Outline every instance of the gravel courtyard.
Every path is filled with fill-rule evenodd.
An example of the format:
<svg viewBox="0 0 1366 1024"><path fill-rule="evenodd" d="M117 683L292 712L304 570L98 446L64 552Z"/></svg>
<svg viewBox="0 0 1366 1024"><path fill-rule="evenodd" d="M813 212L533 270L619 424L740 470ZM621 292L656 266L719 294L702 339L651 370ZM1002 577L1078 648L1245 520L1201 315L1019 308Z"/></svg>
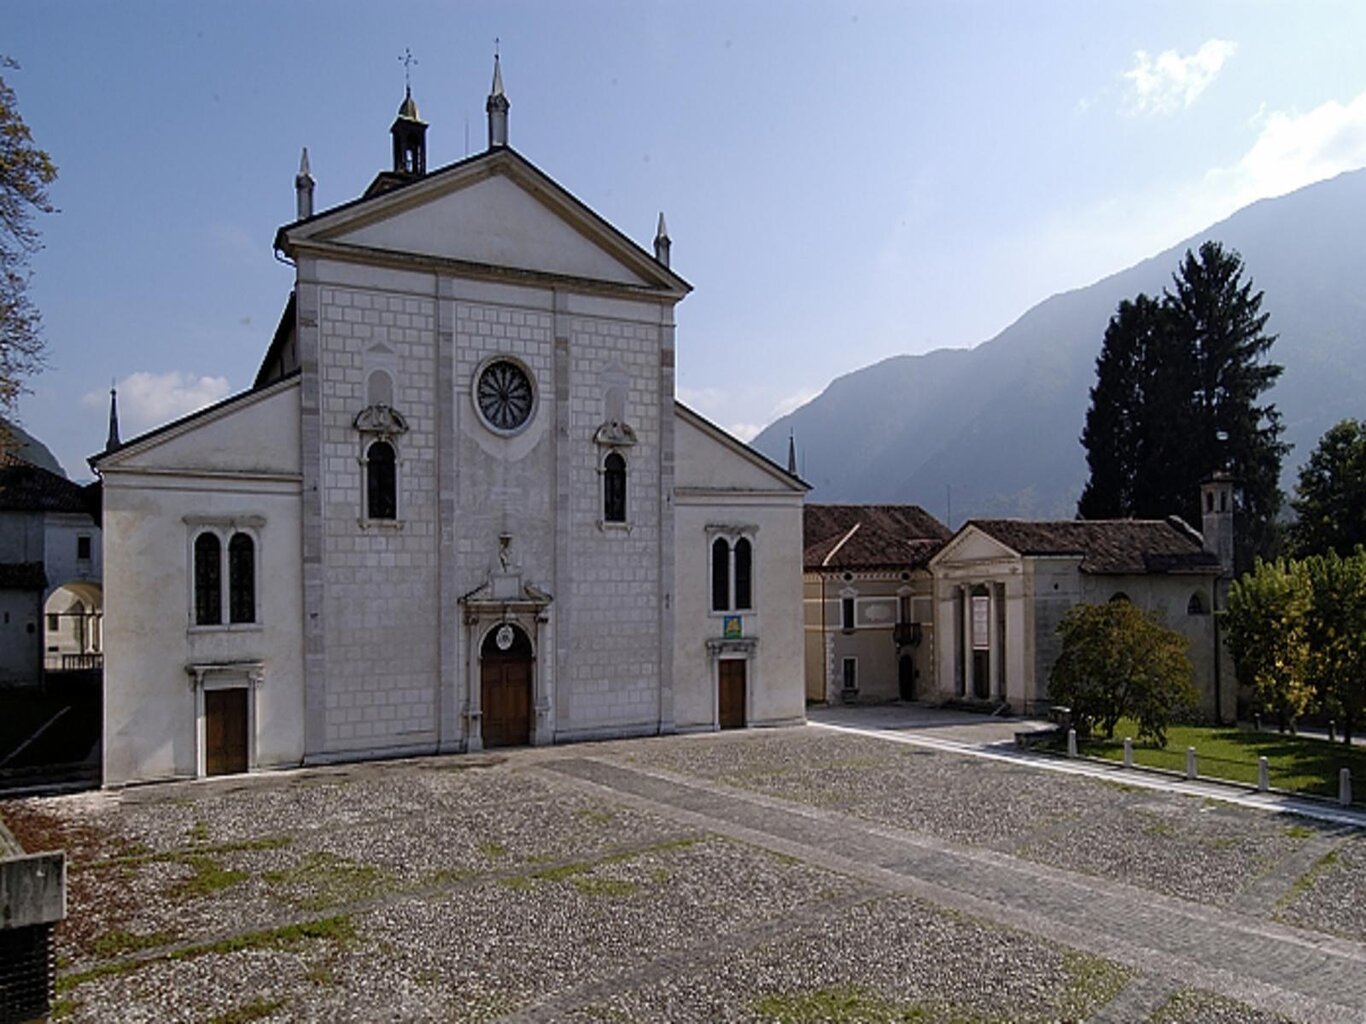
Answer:
<svg viewBox="0 0 1366 1024"><path fill-rule="evenodd" d="M320 769L0 804L0 815L28 848L68 848L70 917L59 931L59 1019L75 1021L700 1021L1192 1022L1366 1020L1366 834L1220 804L808 727L597 744Z"/></svg>

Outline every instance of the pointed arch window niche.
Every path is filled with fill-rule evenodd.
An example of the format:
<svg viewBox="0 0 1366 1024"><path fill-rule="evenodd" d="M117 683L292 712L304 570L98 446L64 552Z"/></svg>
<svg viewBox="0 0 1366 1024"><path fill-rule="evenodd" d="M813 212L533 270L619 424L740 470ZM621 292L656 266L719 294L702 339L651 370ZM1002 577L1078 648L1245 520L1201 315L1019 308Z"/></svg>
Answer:
<svg viewBox="0 0 1366 1024"><path fill-rule="evenodd" d="M353 425L360 435L359 461L361 469L361 514L358 521L362 528L373 527L401 528L400 511L401 474L400 439L409 431L409 425L404 415L393 407L395 388L394 377L388 369L377 368L370 371L366 378L366 397L369 404L354 417Z"/></svg>
<svg viewBox="0 0 1366 1024"><path fill-rule="evenodd" d="M187 516L184 520L190 529L189 550L189 621L191 631L211 630L259 629L262 621L258 581L260 577L260 537L266 520L260 515L243 515L224 518L209 516Z"/></svg>

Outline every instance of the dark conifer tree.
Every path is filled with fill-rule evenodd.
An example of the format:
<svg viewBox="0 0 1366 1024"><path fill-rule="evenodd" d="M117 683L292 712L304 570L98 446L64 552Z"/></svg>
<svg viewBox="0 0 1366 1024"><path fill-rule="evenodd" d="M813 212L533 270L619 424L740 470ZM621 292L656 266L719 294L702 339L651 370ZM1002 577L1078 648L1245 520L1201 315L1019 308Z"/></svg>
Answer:
<svg viewBox="0 0 1366 1024"><path fill-rule="evenodd" d="M1281 459L1289 447L1279 440L1283 428L1275 405L1258 401L1280 375L1282 367L1264 360L1276 336L1263 333L1269 315L1260 311L1263 295L1242 279L1242 259L1216 242L1205 242L1197 255L1188 250L1160 303L1144 295L1122 303L1106 332L1082 439L1091 473L1077 510L1083 518L1122 517L1159 518L1173 513L1199 525L1199 484L1217 469L1229 471L1239 483L1240 564L1250 564L1251 553L1269 555L1274 545L1276 516L1282 499L1278 484Z"/></svg>

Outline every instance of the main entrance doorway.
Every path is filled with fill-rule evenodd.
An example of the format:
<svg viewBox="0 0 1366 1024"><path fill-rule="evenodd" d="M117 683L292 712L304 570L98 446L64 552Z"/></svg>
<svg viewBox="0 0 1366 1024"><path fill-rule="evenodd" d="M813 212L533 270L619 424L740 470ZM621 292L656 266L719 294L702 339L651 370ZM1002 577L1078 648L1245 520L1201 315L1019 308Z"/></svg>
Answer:
<svg viewBox="0 0 1366 1024"><path fill-rule="evenodd" d="M204 694L205 732L205 774L211 776L246 772L248 767L248 691L245 687L224 689L205 689Z"/></svg>
<svg viewBox="0 0 1366 1024"><path fill-rule="evenodd" d="M744 728L745 724L746 686L746 660L730 658L718 661L718 724L721 729Z"/></svg>
<svg viewBox="0 0 1366 1024"><path fill-rule="evenodd" d="M482 736L484 748L529 745L531 736L533 675L534 663L531 643L523 630L510 623L503 623L488 632L481 649L481 684Z"/></svg>

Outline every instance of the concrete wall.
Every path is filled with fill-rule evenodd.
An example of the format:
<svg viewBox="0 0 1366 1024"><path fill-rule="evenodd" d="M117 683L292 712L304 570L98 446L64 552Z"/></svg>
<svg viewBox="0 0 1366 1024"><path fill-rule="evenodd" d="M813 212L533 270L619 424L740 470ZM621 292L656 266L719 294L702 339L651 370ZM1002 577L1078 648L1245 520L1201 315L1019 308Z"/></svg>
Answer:
<svg viewBox="0 0 1366 1024"><path fill-rule="evenodd" d="M238 447L251 450L257 468L251 472L217 469L218 456L188 427L119 452L104 463L105 688L104 777L106 785L196 775L203 766L194 665L259 664L261 681L254 688L254 729L251 741L258 768L298 764L302 756L303 689L301 655L302 609L298 461L298 380L294 380L251 396L214 415L214 434L238 434ZM198 627L193 619L192 538L204 528L249 531L256 543L256 623ZM184 468L166 473L177 462Z"/></svg>
<svg viewBox="0 0 1366 1024"><path fill-rule="evenodd" d="M39 682L42 662L41 592L35 591L0 590L0 686L35 684Z"/></svg>

